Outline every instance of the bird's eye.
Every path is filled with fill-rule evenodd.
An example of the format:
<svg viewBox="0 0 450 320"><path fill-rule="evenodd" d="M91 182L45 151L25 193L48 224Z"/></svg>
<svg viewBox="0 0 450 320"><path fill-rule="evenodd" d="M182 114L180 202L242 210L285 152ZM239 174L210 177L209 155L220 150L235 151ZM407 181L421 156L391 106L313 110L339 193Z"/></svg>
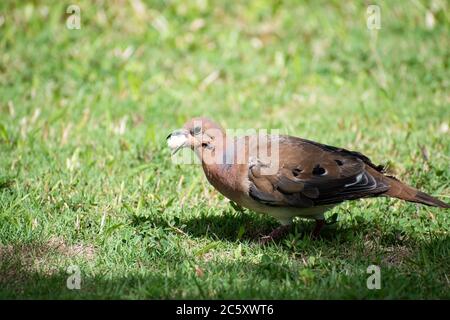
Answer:
<svg viewBox="0 0 450 320"><path fill-rule="evenodd" d="M201 127L195 127L191 130L191 134L193 135L197 135L201 133Z"/></svg>

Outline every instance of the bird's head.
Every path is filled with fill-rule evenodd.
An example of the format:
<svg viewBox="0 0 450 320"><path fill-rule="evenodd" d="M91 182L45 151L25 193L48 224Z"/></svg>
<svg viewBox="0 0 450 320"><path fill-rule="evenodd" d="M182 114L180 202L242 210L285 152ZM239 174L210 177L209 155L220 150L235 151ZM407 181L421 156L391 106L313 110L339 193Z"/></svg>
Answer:
<svg viewBox="0 0 450 320"><path fill-rule="evenodd" d="M225 137L225 133L221 126L206 118L193 118L184 124L183 128L173 131L167 138L168 145L171 149L173 155L182 148L188 147L195 151L198 155L204 154L205 152L209 153L213 152L219 146L223 146Z"/></svg>

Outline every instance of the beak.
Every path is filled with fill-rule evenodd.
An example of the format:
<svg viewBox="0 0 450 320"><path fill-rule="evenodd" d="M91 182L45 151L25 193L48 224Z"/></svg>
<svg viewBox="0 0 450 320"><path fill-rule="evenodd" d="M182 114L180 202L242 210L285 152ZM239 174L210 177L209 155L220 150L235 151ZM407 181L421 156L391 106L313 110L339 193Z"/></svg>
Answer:
<svg viewBox="0 0 450 320"><path fill-rule="evenodd" d="M180 130L176 130L167 136L166 140L169 147L172 151L172 156L176 153L182 148L187 146L189 132L187 130L181 129Z"/></svg>

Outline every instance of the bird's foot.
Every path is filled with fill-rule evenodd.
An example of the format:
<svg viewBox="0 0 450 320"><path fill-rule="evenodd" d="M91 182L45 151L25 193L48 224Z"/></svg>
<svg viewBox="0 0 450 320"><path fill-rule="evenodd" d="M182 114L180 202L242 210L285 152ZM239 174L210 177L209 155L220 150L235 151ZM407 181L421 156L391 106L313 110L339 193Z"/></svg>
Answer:
<svg viewBox="0 0 450 320"><path fill-rule="evenodd" d="M273 230L269 235L265 236L264 236L260 239L260 243L264 245L270 243L268 242L274 241L279 239L283 236L291 229L291 225L283 225Z"/></svg>
<svg viewBox="0 0 450 320"><path fill-rule="evenodd" d="M316 222L315 228L314 229L312 233L312 237L313 239L317 239L319 237L321 232L325 226L328 226L336 224L338 221L338 215L336 212L335 214L331 216L329 220L327 221L323 219L319 219L315 220Z"/></svg>

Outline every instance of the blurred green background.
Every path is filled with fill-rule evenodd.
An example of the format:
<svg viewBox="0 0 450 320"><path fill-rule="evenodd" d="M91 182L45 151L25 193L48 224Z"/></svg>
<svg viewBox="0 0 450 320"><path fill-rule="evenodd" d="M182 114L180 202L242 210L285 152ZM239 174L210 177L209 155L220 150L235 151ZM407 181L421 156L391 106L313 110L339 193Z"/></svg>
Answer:
<svg viewBox="0 0 450 320"><path fill-rule="evenodd" d="M449 298L450 220L448 211L413 205L390 199L375 199L346 203L329 213L339 213L341 221L316 241L309 240L313 222L299 220L293 233L280 242L261 248L258 238L278 225L275 220L250 212L237 212L207 183L199 166L173 165L164 140L167 134L193 116L209 116L227 128L273 128L294 135L363 152L376 163L387 164L390 172L406 182L449 202L450 108L449 84L450 40L449 5L447 1L196 1L4 1L0 1L0 298L48 298L71 299L96 298L291 298ZM372 263L381 266L382 290L366 289L367 269ZM367 6L376 3L381 9L381 29L367 29ZM66 285L69 265L79 266L82 281L80 290L69 290ZM67 9L72 3L80 8L81 30L67 29Z"/></svg>

